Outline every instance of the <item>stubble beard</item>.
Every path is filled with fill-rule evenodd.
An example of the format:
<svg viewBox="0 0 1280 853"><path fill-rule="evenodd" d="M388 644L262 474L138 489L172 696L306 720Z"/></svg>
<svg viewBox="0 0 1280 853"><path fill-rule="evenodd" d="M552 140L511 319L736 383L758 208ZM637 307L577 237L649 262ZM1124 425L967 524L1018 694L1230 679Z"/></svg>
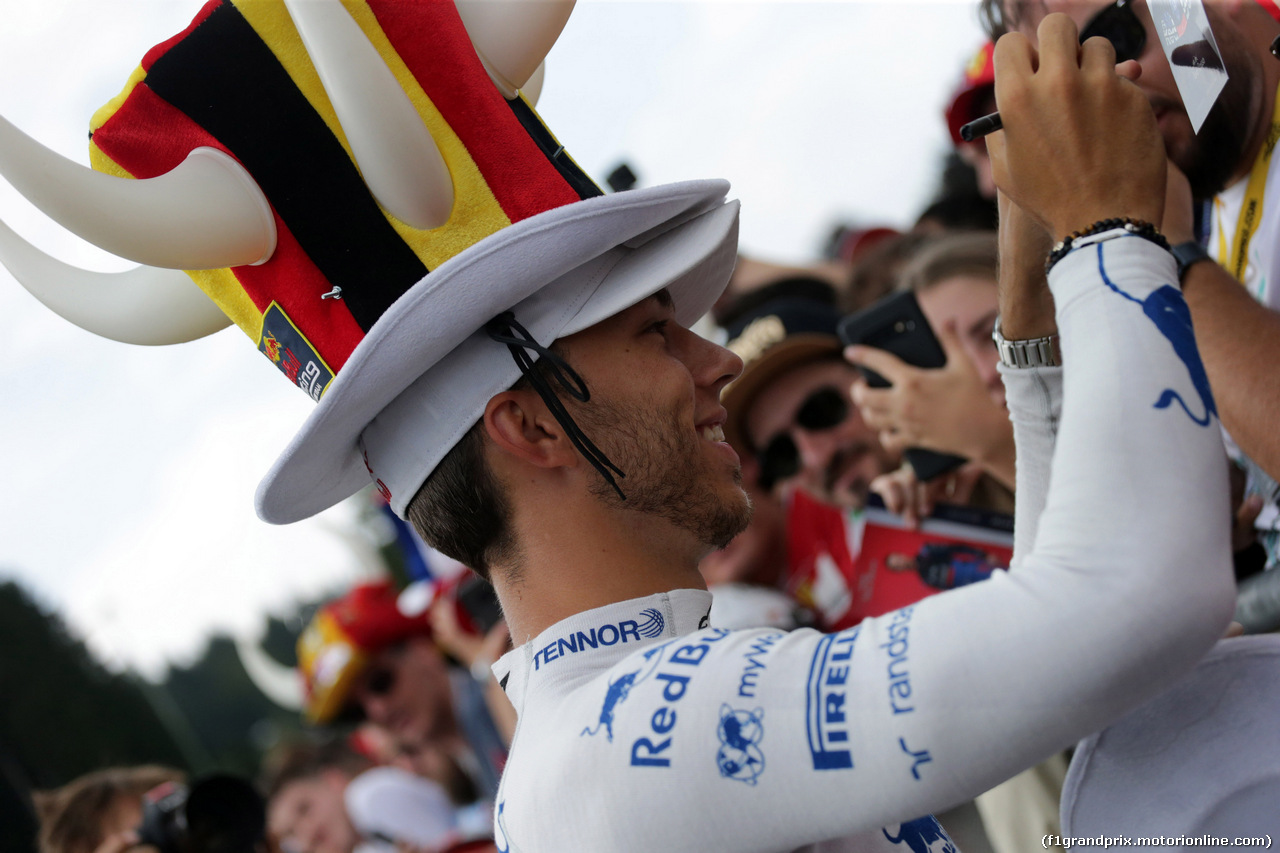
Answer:
<svg viewBox="0 0 1280 853"><path fill-rule="evenodd" d="M699 542L713 549L721 549L749 525L752 509L747 493L739 488L726 499L708 484L717 473L709 469L699 438L676 414L593 398L590 403L575 405L573 414L588 435L626 475L617 482L626 497L624 501L602 477L596 476L589 487L592 495L609 506L659 517L695 536ZM735 471L734 483L741 486L741 470Z"/></svg>
<svg viewBox="0 0 1280 853"><path fill-rule="evenodd" d="M1246 164L1242 163L1251 130L1255 125L1250 119L1255 103L1259 103L1261 70L1248 61L1247 47L1222 39L1219 45L1229 79L1207 116L1200 130L1181 151L1171 153L1171 157L1188 178L1193 197L1198 200L1208 200L1226 188L1229 182ZM1270 117L1269 113L1258 120L1267 121ZM1176 108L1183 109L1180 101Z"/></svg>

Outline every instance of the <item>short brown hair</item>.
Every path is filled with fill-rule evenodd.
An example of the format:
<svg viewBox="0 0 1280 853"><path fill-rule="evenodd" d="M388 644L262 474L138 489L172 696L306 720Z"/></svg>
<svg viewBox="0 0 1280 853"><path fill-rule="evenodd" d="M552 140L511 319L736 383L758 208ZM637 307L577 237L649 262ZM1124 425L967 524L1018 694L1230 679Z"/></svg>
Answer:
<svg viewBox="0 0 1280 853"><path fill-rule="evenodd" d="M923 291L942 281L953 277L967 275L996 279L998 263L997 237L994 233L983 231L949 233L932 238L902 270L897 283L897 290Z"/></svg>
<svg viewBox="0 0 1280 853"><path fill-rule="evenodd" d="M466 566L487 581L491 580L491 567L496 562L509 562L515 545L510 528L510 507L502 484L494 474L485 459L485 449L488 439L482 419L477 421L444 457L406 506L406 519L429 545ZM568 352L558 340L549 347L551 352L564 360ZM527 390L533 387L523 375L509 390ZM531 368L546 378L547 372L542 359Z"/></svg>
<svg viewBox="0 0 1280 853"><path fill-rule="evenodd" d="M166 782L183 782L184 774L179 770L156 765L108 768L84 775L57 789L35 793L34 800L40 824L38 843L40 853L92 853L104 840L103 824L119 806L122 800L133 799L139 801L149 791Z"/></svg>
<svg viewBox="0 0 1280 853"><path fill-rule="evenodd" d="M330 770L336 770L346 776L353 778L374 765L373 760L356 751L344 737L333 736L317 740L301 740L284 744L272 751L264 761L261 786L268 800L275 798L283 788L294 782L315 778Z"/></svg>

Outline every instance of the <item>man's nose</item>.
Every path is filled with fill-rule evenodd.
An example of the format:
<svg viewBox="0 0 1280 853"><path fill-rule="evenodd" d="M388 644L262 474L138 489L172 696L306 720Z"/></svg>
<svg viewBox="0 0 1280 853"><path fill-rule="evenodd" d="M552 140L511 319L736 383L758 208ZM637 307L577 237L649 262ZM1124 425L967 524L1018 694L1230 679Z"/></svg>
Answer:
<svg viewBox="0 0 1280 853"><path fill-rule="evenodd" d="M740 375L743 369L743 362L740 357L728 349L703 338L695 332L684 329L684 353L683 358L698 387L713 388L717 393Z"/></svg>

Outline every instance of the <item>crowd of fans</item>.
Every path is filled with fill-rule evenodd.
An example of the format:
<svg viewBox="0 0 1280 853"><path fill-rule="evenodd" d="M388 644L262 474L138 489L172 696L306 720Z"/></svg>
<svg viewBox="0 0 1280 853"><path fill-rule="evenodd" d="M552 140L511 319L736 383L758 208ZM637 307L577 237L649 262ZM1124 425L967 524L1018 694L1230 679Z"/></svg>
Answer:
<svg viewBox="0 0 1280 853"><path fill-rule="evenodd" d="M700 567L715 597L713 624L730 628L815 626L833 632L885 611L857 567L860 519L871 500L916 527L944 503L1011 515L1014 505L1014 445L993 338L1000 276L1043 273L1017 259L1044 256L1048 236L997 222L995 189L985 145L961 140L960 125L995 109L991 43L977 50L944 116L954 143L937 196L906 231L883 227L841 231L821 263L782 265L742 256L728 290L701 328L741 356L746 368L723 394L727 438L743 460L743 484L756 507L750 527ZM279 746L261 772L268 845L290 853L491 850L492 807L516 719L489 667L510 645L503 624L488 625L459 601L457 577L440 576L431 588L431 602L410 601L389 583L361 585L321 609L298 644L314 738ZM1183 282L1219 410L1237 456L1235 564L1242 587L1238 620L1252 633L1279 628L1276 478L1280 473L1280 441L1266 414L1276 412L1280 397L1266 378L1274 361L1277 294L1274 241L1264 234L1245 244L1244 289L1216 262L1188 265ZM1245 131L1184 139L1176 122L1162 124L1173 159L1164 228L1171 241L1231 245L1240 192L1226 184L1251 172L1250 134L1270 117L1266 105L1212 113L1209 126L1237 121ZM148 791L182 777L162 768L104 770L40 799L42 853L114 853L135 844ZM1037 847L1043 835L1058 833L1058 804L1067 757L1057 756L940 819L963 849L1012 853ZM947 358L944 367L922 369L874 347L844 347L836 329L841 319L899 292L912 292ZM1273 23L1261 5L1229 16L1208 5L1233 86L1276 85L1278 63L1258 50L1250 23ZM963 456L963 465L923 480L903 453L915 448ZM1129 57L1145 63L1140 83L1155 99L1168 85L1152 58L1161 48L1150 38ZM998 3L986 2L994 35L1008 28L1034 36L1035 11L1011 17ZM983 565L963 582L981 582L996 567ZM888 388L868 383L867 369L889 380ZM893 569L924 572L911 557ZM1110 16L1126 4L1092 4Z"/></svg>

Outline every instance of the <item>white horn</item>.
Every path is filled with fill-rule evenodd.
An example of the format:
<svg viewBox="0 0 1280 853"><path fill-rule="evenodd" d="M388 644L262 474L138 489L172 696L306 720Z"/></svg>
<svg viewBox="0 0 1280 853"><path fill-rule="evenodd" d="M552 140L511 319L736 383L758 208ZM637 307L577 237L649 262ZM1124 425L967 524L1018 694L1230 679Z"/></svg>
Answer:
<svg viewBox="0 0 1280 853"><path fill-rule="evenodd" d="M235 640L235 647L245 672L256 687L275 704L287 710L300 711L304 709L305 699L301 676L296 668L285 666L272 658L254 641L238 636Z"/></svg>
<svg viewBox="0 0 1280 853"><path fill-rule="evenodd" d="M436 228L447 221L453 206L453 185L446 164L423 121L378 52L342 4L336 0L285 0L286 6L310 56L345 133L366 185L385 209L404 222L420 229Z"/></svg>
<svg viewBox="0 0 1280 853"><path fill-rule="evenodd" d="M0 175L47 215L77 235L111 253L146 265L176 269L213 269L267 261L275 247L276 233L270 206L252 178L233 158L212 148L197 148L170 173L150 179L136 180L99 173L47 149L0 116Z"/></svg>
<svg viewBox="0 0 1280 853"><path fill-rule="evenodd" d="M538 66L534 73L526 82L520 90L521 93L530 106L536 106L541 94L545 80L545 63Z"/></svg>
<svg viewBox="0 0 1280 853"><path fill-rule="evenodd" d="M64 319L88 331L113 340L140 345L166 345L194 340L226 327L231 322L183 271L143 266L120 273L90 272L59 261L36 249L0 221L0 261L33 296Z"/></svg>
<svg viewBox="0 0 1280 853"><path fill-rule="evenodd" d="M574 6L574 0L456 0L457 8L473 44L495 83L508 99L513 98L532 76L558 38Z"/></svg>

